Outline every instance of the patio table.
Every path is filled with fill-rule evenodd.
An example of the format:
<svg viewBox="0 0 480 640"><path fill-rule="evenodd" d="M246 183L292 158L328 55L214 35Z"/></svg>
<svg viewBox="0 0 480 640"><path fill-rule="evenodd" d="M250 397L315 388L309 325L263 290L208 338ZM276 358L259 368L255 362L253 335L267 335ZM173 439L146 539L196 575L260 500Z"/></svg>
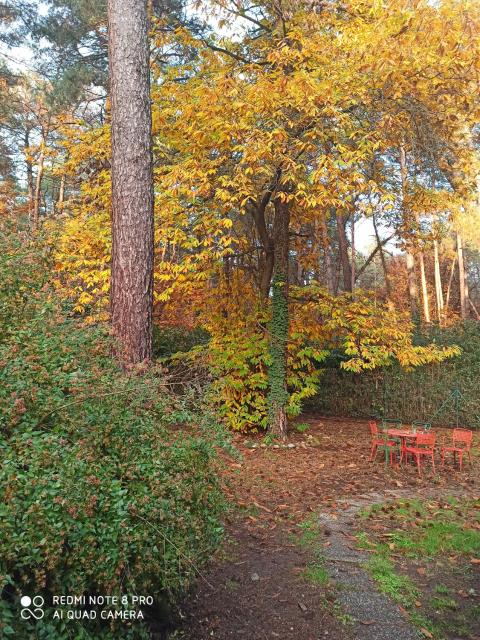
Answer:
<svg viewBox="0 0 480 640"><path fill-rule="evenodd" d="M402 463L405 453L406 443L407 439L417 440L418 433L412 431L408 429L396 429L394 428L386 431L389 436L399 438L401 441L401 461Z"/></svg>

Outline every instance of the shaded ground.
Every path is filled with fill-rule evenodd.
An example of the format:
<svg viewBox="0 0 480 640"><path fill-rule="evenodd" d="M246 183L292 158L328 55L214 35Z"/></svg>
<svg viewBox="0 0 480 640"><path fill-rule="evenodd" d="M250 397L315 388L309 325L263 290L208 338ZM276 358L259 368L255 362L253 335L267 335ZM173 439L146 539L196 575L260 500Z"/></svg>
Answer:
<svg viewBox="0 0 480 640"><path fill-rule="evenodd" d="M304 433L293 433L286 447L266 446L261 437L254 438L236 435L234 443L241 455L241 459L227 459L225 471L226 492L239 510L228 525L228 542L198 585L196 592L183 606L184 623L172 637L190 640L244 638L259 640L274 638L306 640L375 637L372 620L360 618L355 622L345 607L340 585L326 584L323 567L315 567L314 549L299 548L300 532L299 525L314 514L327 511L334 519L340 517L358 497L376 493L380 498L393 490L404 490L412 495L422 495L431 491L473 493L479 489L475 468L460 472L449 467L433 476L429 472L419 479L413 466L398 469L386 468L380 455L376 463L368 462L370 438L367 422L307 417L301 421L309 426ZM436 430L440 438L449 438L451 431ZM321 537L321 544L328 550L330 541ZM375 623L379 629L386 620L376 619ZM411 638L406 626L405 634L397 638ZM316 568L307 579L308 566ZM353 520L346 519L346 526L353 526ZM391 629L398 623L390 619ZM372 594L376 588L370 581ZM363 626L368 633L360 634ZM402 612L395 603L396 612Z"/></svg>
<svg viewBox="0 0 480 640"><path fill-rule="evenodd" d="M316 640L322 638L341 640L349 636L341 622L329 612L334 597L324 588L308 581L302 575L311 559L310 554L276 532L266 532L239 523L228 531L231 536L226 548L226 555L218 561L206 576L210 585L202 584L185 608L184 636L193 640L222 639L270 640L276 638L283 640Z"/></svg>

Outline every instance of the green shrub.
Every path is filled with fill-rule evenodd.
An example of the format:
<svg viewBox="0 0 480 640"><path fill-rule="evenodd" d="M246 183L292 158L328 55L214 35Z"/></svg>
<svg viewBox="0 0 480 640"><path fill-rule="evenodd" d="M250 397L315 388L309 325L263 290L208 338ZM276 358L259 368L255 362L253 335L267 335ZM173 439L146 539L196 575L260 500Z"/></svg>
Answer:
<svg viewBox="0 0 480 640"><path fill-rule="evenodd" d="M155 326L153 334L153 349L155 357L168 357L178 352L187 352L197 345L202 345L208 343L209 337L208 333L201 328L188 329L183 327L159 327Z"/></svg>
<svg viewBox="0 0 480 640"><path fill-rule="evenodd" d="M11 323L7 313L0 316L3 329L0 345L0 585L0 638L55 640L74 637L79 639L150 638L148 622L118 622L53 620L52 595L106 595L137 594L154 597L154 607L143 609L144 615L162 619L178 594L198 576L198 570L218 544L222 532L219 519L223 506L214 453L221 440L208 413L200 416L187 400L171 395L157 371L122 373L110 357L109 337L102 328L82 327L60 307L45 280L40 262L34 259L21 263L13 238L5 234L6 250L0 251L0 308L16 307ZM42 595L46 602L45 617L38 621L20 619L20 595ZM15 278L27 270L31 287L22 299L22 314L13 303ZM22 251L35 255L35 248L23 245Z"/></svg>

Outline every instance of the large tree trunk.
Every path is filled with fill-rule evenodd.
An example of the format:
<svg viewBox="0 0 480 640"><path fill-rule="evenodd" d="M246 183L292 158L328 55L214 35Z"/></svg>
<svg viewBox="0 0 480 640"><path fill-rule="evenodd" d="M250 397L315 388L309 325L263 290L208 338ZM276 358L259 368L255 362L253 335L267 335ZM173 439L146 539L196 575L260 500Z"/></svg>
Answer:
<svg viewBox="0 0 480 640"><path fill-rule="evenodd" d="M412 318L415 322L419 322L419 297L415 271L415 259L412 251L407 245L406 254L406 265L408 277L408 289L410 304ZM401 178L402 190L402 206L404 221L408 220L409 216L406 205L407 185L408 174L407 170L405 149L402 144L399 151L399 157Z"/></svg>
<svg viewBox="0 0 480 640"><path fill-rule="evenodd" d="M456 238L457 242L457 253L459 272L460 307L461 317L462 319L466 319L468 315L468 286L466 278L463 243L461 235L457 232Z"/></svg>
<svg viewBox="0 0 480 640"><path fill-rule="evenodd" d="M423 251L419 250L418 254L420 269L420 275L422 291L422 295L424 316L425 321L428 325L431 322L430 307L428 296L427 282L426 277L424 255Z"/></svg>
<svg viewBox="0 0 480 640"><path fill-rule="evenodd" d="M287 423L286 408L288 399L287 382L287 351L289 324L288 297L289 275L289 235L290 213L289 204L277 198L274 202L275 210L274 231L273 229L275 251L274 260L274 270L272 286L270 334L269 350L270 354L270 364L268 372L269 390L268 400L269 408L269 432L281 439L285 439L287 434Z"/></svg>
<svg viewBox="0 0 480 640"><path fill-rule="evenodd" d="M147 0L108 0L109 62L111 107L112 153L112 254L111 299L112 329L116 340L116 355L127 365L150 360L152 355L153 257L154 238L151 133L151 118Z"/></svg>
<svg viewBox="0 0 480 640"><path fill-rule="evenodd" d="M352 272L349 255L348 254L348 244L345 226L346 226L346 222L342 213L338 211L336 213L337 230L339 247L339 251L343 275L343 290L350 293L352 290Z"/></svg>
<svg viewBox="0 0 480 640"><path fill-rule="evenodd" d="M269 237L265 244L264 251L264 258L261 265L260 288L261 295L264 300L267 300L269 296L274 266L274 243Z"/></svg>

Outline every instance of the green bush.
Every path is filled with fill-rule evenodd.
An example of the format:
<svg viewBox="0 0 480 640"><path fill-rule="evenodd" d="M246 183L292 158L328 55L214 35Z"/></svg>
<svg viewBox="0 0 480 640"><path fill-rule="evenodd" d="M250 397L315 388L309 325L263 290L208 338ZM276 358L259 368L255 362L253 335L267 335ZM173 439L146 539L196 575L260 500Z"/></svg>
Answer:
<svg viewBox="0 0 480 640"><path fill-rule="evenodd" d="M223 506L214 453L221 439L207 413L200 417L187 401L166 391L160 372L122 374L110 357L109 337L103 329L83 327L57 304L44 276L42 261L24 257L36 255L34 246L20 246L7 232L0 256L0 309L16 308L12 324L7 313L1 314L0 367L0 590L0 638L55 640L74 637L79 639L150 638L149 622L53 620L52 595L106 595L137 594L154 597L154 607L142 609L147 618L162 619L178 594L198 576L198 570L218 544L222 532L219 519ZM20 619L20 596L24 595L45 597L45 617L40 621ZM30 288L19 296L13 283L23 275ZM16 307L22 298L22 314Z"/></svg>
<svg viewBox="0 0 480 640"><path fill-rule="evenodd" d="M168 357L178 352L188 352L195 346L208 343L209 335L205 330L199 327L193 329L189 329L182 327L159 327L155 326L153 334L153 349L155 357Z"/></svg>

